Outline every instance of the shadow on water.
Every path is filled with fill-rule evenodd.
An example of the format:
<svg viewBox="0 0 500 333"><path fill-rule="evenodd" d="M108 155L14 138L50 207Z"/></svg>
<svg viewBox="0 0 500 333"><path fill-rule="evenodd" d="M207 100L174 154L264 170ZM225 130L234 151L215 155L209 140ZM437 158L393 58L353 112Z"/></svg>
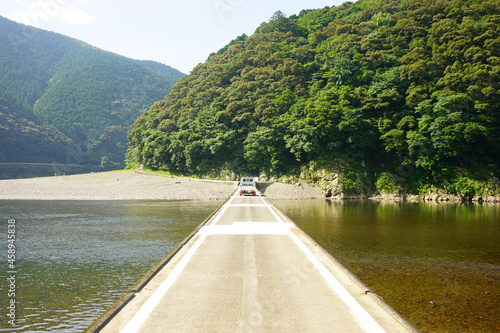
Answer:
<svg viewBox="0 0 500 333"><path fill-rule="evenodd" d="M423 332L500 332L500 233L500 205L472 205L423 203L390 203L367 201L340 201L318 200L299 201L275 200L275 204L307 233L355 274L374 291L419 329Z"/></svg>

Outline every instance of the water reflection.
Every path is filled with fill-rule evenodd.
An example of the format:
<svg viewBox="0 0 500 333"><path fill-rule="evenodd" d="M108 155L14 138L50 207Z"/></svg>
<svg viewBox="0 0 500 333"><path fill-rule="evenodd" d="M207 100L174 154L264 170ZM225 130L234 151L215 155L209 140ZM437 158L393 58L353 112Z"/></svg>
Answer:
<svg viewBox="0 0 500 333"><path fill-rule="evenodd" d="M413 324L423 332L489 332L498 330L500 301L500 207L496 205L473 205L418 203L381 203L369 201L333 201L321 200L299 201L275 200L274 204L297 223L301 228L339 260Z"/></svg>
<svg viewBox="0 0 500 333"><path fill-rule="evenodd" d="M0 201L0 234L7 230L7 219L16 218L17 242L17 308L18 327L14 329L8 324L6 315L7 296L5 273L5 266L1 266L0 277L0 331L11 331L33 332L37 331L66 332L81 332L106 310L120 297L149 269L169 252L213 211L219 206L221 202L209 201L133 201L129 202L65 201ZM6 242L0 242L0 253L7 253Z"/></svg>

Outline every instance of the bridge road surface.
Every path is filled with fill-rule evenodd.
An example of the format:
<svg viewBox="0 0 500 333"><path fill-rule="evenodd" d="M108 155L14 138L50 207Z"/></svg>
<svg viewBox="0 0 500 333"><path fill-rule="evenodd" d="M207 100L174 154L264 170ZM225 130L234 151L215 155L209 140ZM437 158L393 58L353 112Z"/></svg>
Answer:
<svg viewBox="0 0 500 333"><path fill-rule="evenodd" d="M96 330L102 332L329 332L417 332L414 328L362 284L262 196L240 197L235 193L207 223L202 227L132 300L112 316L105 326Z"/></svg>

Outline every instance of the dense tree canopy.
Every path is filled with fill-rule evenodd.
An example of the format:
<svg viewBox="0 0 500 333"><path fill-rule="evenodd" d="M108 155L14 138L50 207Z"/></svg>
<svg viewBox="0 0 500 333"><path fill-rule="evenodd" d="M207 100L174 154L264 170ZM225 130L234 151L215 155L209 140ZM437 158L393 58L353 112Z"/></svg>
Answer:
<svg viewBox="0 0 500 333"><path fill-rule="evenodd" d="M374 183L381 174L390 173L394 181L407 190L417 191L431 184L458 193L462 191L452 186L458 178L489 179L499 174L500 132L500 2L496 0L365 0L336 7L305 11L289 17L280 12L258 28L254 35L238 37L178 82L164 100L158 102L136 121L129 136L129 160L157 169L204 175L219 175L225 172L281 174L298 172L311 165L326 164L340 161L344 171L348 166L369 175Z"/></svg>
<svg viewBox="0 0 500 333"><path fill-rule="evenodd" d="M183 74L173 68L154 62L133 60L108 52L96 48L68 37L16 23L0 16L0 98L11 103L10 113L20 113L15 119L25 118L38 126L46 128L56 128L77 145L76 153L72 154L71 159L73 163L100 165L104 157L112 164L123 167L127 145L127 135L134 120L145 111L157 100L163 97ZM3 145L0 149L0 154L4 159L11 160L18 158L27 161L38 158L41 154L30 155L31 150L24 150L26 155L20 156L9 155L10 150ZM19 135L26 134L26 138L17 138L27 142L34 137L29 132L36 127L27 126ZM44 158L50 160L52 155L66 154L65 152L55 151ZM0 134L6 136L7 132Z"/></svg>
<svg viewBox="0 0 500 333"><path fill-rule="evenodd" d="M22 116L22 113L12 111L22 107L11 102L3 97L0 92L0 140L2 147L0 151L0 163L7 163L29 162L46 163L66 163L67 151L76 150L75 143L53 127L46 125L37 125L32 121Z"/></svg>

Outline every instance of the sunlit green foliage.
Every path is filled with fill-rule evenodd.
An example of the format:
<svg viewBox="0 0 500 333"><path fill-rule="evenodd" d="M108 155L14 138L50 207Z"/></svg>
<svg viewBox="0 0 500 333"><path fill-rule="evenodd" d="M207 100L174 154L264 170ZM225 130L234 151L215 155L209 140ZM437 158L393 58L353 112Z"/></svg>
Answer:
<svg viewBox="0 0 500 333"><path fill-rule="evenodd" d="M315 161L343 160L362 168L346 171L346 175L367 174L376 186L377 173L385 176L377 182L384 191L398 189L417 192L427 183L458 193L450 184L462 176L483 179L499 176L500 154L500 2L496 0L461 1L405 0L367 0L306 12L287 17L281 11L259 27L253 36L240 36L193 70L192 74L180 80L165 99L157 103L136 121L129 136L129 158L148 167L186 173L215 174L220 170L230 170L236 173L264 173L277 175L296 172ZM353 189L358 176L348 176Z"/></svg>

